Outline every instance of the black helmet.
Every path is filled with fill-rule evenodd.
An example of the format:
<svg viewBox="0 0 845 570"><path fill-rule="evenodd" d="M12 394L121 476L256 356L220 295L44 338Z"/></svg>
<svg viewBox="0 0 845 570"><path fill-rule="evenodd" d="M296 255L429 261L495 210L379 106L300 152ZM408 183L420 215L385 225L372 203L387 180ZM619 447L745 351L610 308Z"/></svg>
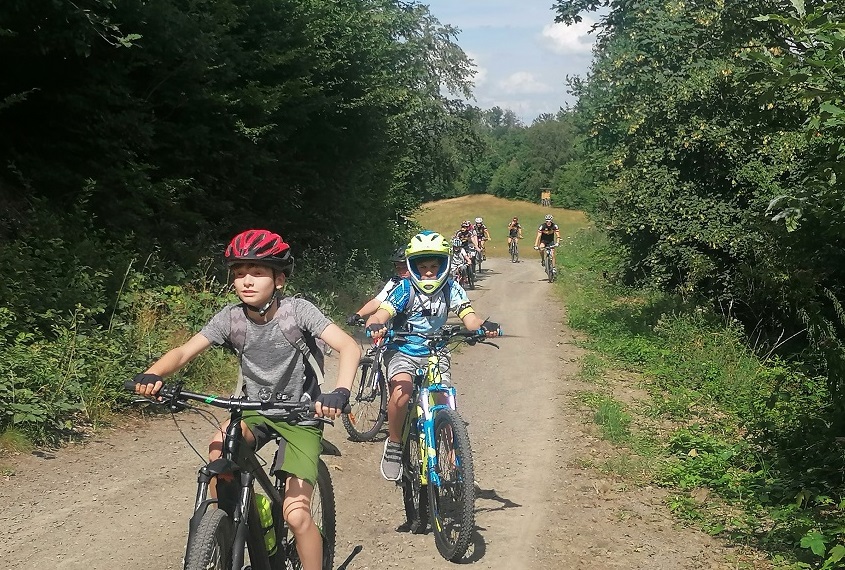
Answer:
<svg viewBox="0 0 845 570"><path fill-rule="evenodd" d="M406 260L406 254L405 250L406 246L399 246L393 253L390 258L390 261L394 263L404 263Z"/></svg>

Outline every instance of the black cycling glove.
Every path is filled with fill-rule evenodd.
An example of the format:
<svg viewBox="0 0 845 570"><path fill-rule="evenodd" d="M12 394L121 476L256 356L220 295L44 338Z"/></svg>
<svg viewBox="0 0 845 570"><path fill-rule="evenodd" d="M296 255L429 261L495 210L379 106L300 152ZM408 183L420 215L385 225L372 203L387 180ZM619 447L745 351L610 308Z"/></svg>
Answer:
<svg viewBox="0 0 845 570"><path fill-rule="evenodd" d="M382 330L386 328L386 325L382 323L374 323L367 326L367 331L370 333L375 333Z"/></svg>
<svg viewBox="0 0 845 570"><path fill-rule="evenodd" d="M358 325L362 318L359 314L355 313L355 314L349 316L346 321L347 325L351 326L355 326Z"/></svg>
<svg viewBox="0 0 845 570"><path fill-rule="evenodd" d="M500 324L487 320L482 323L481 328L488 332L499 332L500 328Z"/></svg>
<svg viewBox="0 0 845 570"><path fill-rule="evenodd" d="M145 385L149 384L153 384L153 385L157 382L163 382L163 378L156 374L140 373L135 376L133 380L137 384Z"/></svg>
<svg viewBox="0 0 845 570"><path fill-rule="evenodd" d="M320 403L325 408L334 408L342 411L349 403L350 391L345 388L336 388L335 390L329 393L320 394L316 401Z"/></svg>

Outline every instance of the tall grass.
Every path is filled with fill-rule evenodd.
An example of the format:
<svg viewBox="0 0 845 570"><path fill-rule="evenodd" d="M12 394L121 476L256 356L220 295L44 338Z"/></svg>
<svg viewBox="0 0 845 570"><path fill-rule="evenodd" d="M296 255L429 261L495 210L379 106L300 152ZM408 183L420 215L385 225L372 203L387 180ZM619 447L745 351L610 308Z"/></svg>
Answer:
<svg viewBox="0 0 845 570"><path fill-rule="evenodd" d="M84 308L80 306L70 315L55 314L52 335L37 338L33 335L0 336L0 451L35 444L47 444L78 436L81 430L108 422L131 398L123 388L124 381L141 372L168 350L182 343L198 332L214 313L229 303L237 301L224 275L208 275L199 268L195 274L154 275L148 267L126 271L119 297L113 307ZM379 272L373 260L357 253L342 264L318 253L300 256L295 273L286 290L286 294L302 294L317 304L328 315L338 319L374 294ZM214 349L205 352L181 370L179 375L191 388L224 392L233 388L237 374L237 361L226 352ZM95 317L110 314L107 326Z"/></svg>
<svg viewBox="0 0 845 570"><path fill-rule="evenodd" d="M678 516L732 542L755 545L768 553L777 568L840 568L838 558L845 533L845 463L835 436L826 426L832 425L824 379L806 375L799 361L789 363L758 356L748 345L744 331L736 323L689 299L646 290L631 289L612 283L614 261L601 235L592 230L579 233L558 251L560 293L566 301L571 326L587 333L585 346L603 357L607 367L633 371L650 396L645 406L626 408L632 429L649 430L662 441L663 460L652 481L675 490L669 504ZM590 394L583 400L593 404L597 420L609 440L626 445L621 414L610 399ZM712 497L704 502L693 497L707 496L700 489L709 489Z"/></svg>

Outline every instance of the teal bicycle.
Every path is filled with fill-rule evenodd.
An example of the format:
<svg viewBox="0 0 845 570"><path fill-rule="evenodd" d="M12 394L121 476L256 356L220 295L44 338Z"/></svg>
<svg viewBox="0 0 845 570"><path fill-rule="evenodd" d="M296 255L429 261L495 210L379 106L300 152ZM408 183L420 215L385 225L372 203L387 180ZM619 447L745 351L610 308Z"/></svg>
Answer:
<svg viewBox="0 0 845 570"><path fill-rule="evenodd" d="M413 379L413 391L402 433L403 473L398 483L402 488L407 521L404 528L415 533L424 533L429 523L434 531L436 546L441 556L450 561L459 561L467 551L475 528L474 517L475 488L471 445L466 425L456 409L456 389L443 383L440 368L441 357L450 347L464 342L471 345L488 341L483 331L472 331L448 325L436 333L429 334L388 331L387 337L398 340L413 337L416 344L422 339L429 352L427 367L418 369ZM486 343L497 348L494 343Z"/></svg>

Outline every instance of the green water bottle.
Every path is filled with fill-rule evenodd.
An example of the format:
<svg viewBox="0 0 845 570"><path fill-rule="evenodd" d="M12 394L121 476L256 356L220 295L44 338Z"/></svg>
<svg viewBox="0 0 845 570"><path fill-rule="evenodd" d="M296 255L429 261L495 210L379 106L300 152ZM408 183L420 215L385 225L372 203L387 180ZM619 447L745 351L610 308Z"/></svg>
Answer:
<svg viewBox="0 0 845 570"><path fill-rule="evenodd" d="M269 555L275 554L277 544L272 513L272 504L268 497L261 494L255 494L255 501L260 523L264 533L265 546Z"/></svg>

